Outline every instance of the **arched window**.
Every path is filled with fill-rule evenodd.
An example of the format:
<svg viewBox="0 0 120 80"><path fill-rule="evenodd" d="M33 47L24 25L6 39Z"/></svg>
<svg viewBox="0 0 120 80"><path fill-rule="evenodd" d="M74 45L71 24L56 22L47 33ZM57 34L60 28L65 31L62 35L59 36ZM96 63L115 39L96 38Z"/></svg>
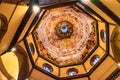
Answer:
<svg viewBox="0 0 120 80"><path fill-rule="evenodd" d="M96 64L99 60L99 56L97 55L95 55L91 58L90 63L92 66Z"/></svg>
<svg viewBox="0 0 120 80"><path fill-rule="evenodd" d="M101 30L100 33L101 38L103 42L106 42L106 32L103 30Z"/></svg>
<svg viewBox="0 0 120 80"><path fill-rule="evenodd" d="M48 72L53 72L53 70L52 66L46 63L44 64L43 65L43 69Z"/></svg>
<svg viewBox="0 0 120 80"><path fill-rule="evenodd" d="M34 47L33 43L31 41L29 44L29 50L32 55L34 55L35 50Z"/></svg>
<svg viewBox="0 0 120 80"><path fill-rule="evenodd" d="M79 71L75 68L70 68L69 70L68 68L67 74L71 76L76 75L78 72Z"/></svg>

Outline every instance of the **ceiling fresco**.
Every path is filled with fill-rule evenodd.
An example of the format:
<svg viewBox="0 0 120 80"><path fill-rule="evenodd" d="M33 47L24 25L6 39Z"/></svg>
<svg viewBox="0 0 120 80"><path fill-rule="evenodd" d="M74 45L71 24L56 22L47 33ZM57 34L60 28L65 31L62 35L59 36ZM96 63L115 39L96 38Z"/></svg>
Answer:
<svg viewBox="0 0 120 80"><path fill-rule="evenodd" d="M38 49L40 56L42 56L50 61L55 63L59 66L64 66L74 64L78 64L83 61L88 54L93 50L97 43L96 25L96 24L95 20L90 17L84 13L84 12L74 5L70 5L72 6L65 6L51 9L47 10L46 11L39 23L37 27L34 32L35 41L37 44Z"/></svg>

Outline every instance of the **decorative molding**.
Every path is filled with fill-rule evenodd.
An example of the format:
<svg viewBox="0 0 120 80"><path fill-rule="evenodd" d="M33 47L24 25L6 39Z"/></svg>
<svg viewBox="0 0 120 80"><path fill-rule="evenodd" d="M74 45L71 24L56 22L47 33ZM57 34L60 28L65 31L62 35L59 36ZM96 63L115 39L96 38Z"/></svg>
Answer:
<svg viewBox="0 0 120 80"><path fill-rule="evenodd" d="M74 76L71 76L67 77L69 76L65 77L60 77L50 73L48 73L38 66L33 63L35 62L32 62L33 67L38 70L45 74L46 74L54 78L56 78L62 80L66 80L70 79L68 80L75 78L75 79L88 76L95 70L96 70L96 69L104 60L108 55L108 53L106 53L98 63L87 73L83 74L79 74ZM49 9L55 7L53 8L63 6L67 4L63 4L64 5L53 5L52 7L48 6L44 8L47 9ZM103 20L101 21L103 21L107 24L106 25L109 25L106 23L109 23L103 19L105 18L102 18L99 14L99 18ZM93 12L97 17L98 14L96 12L88 7L91 11L92 10L92 14ZM33 38L34 42L35 41L35 37L32 33ZM41 17L40 17L38 23L41 19ZM26 44L26 48L28 45L29 44ZM27 40L24 42L27 43ZM69 67L67 66L62 66L65 67ZM98 29L97 27L97 31L98 33ZM31 59L32 61L32 57L30 57ZM33 31L36 29L34 27L34 30ZM97 44L96 49L98 46ZM68 4L69 6L70 4L71 3ZM95 48L94 52L96 50ZM49 61L46 59L45 59L45 60ZM42 8L44 9L43 6ZM90 54L89 57L91 56ZM85 60L86 61L88 58ZM54 65L53 62L52 64ZM59 69L61 68L60 66ZM86 11L85 13L87 13ZM33 33L35 32L31 32ZM70 66L72 66L71 64ZM84 6L84 5L83 4L83 6ZM83 11L84 13L84 10ZM96 20L96 22L97 22L97 21ZM98 27L98 24L97 25ZM37 28L37 25L36 26ZM108 30L108 32L109 32L109 31ZM98 35L98 34L97 33L97 35ZM26 36L27 36L27 35L26 34ZM108 37L108 36L107 35L107 37ZM108 40L109 40L109 39L108 38ZM37 43L35 43L35 44L36 44ZM38 52L38 49L37 50ZM28 54L29 54L29 53L28 52ZM39 55L39 57L40 57L40 56ZM44 59L44 58L43 57L43 59Z"/></svg>
<svg viewBox="0 0 120 80"><path fill-rule="evenodd" d="M117 68L109 77L104 80L116 80L120 75L120 68Z"/></svg>
<svg viewBox="0 0 120 80"><path fill-rule="evenodd" d="M115 14L107 7L100 1L99 0L95 1L97 0L92 0L91 2L100 9L113 20L119 25L120 25L120 24L119 21L120 23L120 18ZM119 1L120 1L120 0L119 0Z"/></svg>
<svg viewBox="0 0 120 80"><path fill-rule="evenodd" d="M33 8L29 7L24 16L15 34L12 40L10 45L9 46L8 51L15 45L20 36L22 32L25 27L26 24L32 13L31 9Z"/></svg>

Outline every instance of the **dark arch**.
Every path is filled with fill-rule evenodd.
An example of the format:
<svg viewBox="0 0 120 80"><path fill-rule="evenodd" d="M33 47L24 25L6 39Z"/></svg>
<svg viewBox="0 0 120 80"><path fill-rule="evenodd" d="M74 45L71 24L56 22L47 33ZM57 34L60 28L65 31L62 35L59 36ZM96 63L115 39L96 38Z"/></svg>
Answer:
<svg viewBox="0 0 120 80"><path fill-rule="evenodd" d="M6 16L5 16L2 14L0 14L0 41L1 41L7 31L8 27L8 22Z"/></svg>
<svg viewBox="0 0 120 80"><path fill-rule="evenodd" d="M14 52L18 59L19 65L19 69L18 80L25 80L28 75L29 71L29 63L27 54L23 48L19 45L17 45L15 46L16 50L15 52Z"/></svg>

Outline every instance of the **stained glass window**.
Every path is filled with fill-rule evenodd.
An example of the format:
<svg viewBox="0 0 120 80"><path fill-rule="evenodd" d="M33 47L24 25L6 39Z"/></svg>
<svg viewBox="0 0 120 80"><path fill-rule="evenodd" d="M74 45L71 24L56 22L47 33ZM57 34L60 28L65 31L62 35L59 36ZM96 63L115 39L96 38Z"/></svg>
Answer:
<svg viewBox="0 0 120 80"><path fill-rule="evenodd" d="M68 68L67 74L71 76L76 75L78 72L79 71L75 68L70 68L69 70Z"/></svg>
<svg viewBox="0 0 120 80"><path fill-rule="evenodd" d="M99 60L99 56L98 55L94 55L91 59L91 63L90 61L91 65L95 65Z"/></svg>
<svg viewBox="0 0 120 80"><path fill-rule="evenodd" d="M52 66L46 63L44 64L43 65L43 69L48 72L52 72L53 70Z"/></svg>
<svg viewBox="0 0 120 80"><path fill-rule="evenodd" d="M106 32L103 30L101 30L100 35L103 42L106 42Z"/></svg>
<svg viewBox="0 0 120 80"><path fill-rule="evenodd" d="M34 47L33 43L30 43L29 46L29 50L32 55L34 54Z"/></svg>

